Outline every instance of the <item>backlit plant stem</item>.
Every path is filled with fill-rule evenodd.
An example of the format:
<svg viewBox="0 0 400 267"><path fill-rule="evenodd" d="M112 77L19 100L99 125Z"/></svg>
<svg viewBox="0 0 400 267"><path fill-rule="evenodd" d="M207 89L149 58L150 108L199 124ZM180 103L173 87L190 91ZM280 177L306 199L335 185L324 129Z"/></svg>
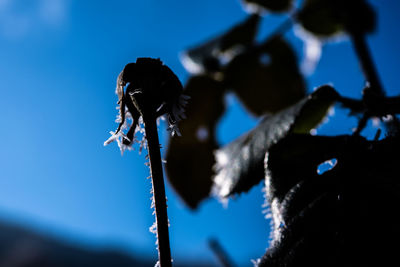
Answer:
<svg viewBox="0 0 400 267"><path fill-rule="evenodd" d="M160 151L160 147L157 129L156 118L152 117L153 116L147 118L144 116L143 118L145 126L145 130L148 147L152 185L154 197L154 201L156 220L156 225L158 245L158 250L159 262L161 267L168 267L172 266L171 261L171 256L169 238L169 224L168 220L166 199L161 157Z"/></svg>

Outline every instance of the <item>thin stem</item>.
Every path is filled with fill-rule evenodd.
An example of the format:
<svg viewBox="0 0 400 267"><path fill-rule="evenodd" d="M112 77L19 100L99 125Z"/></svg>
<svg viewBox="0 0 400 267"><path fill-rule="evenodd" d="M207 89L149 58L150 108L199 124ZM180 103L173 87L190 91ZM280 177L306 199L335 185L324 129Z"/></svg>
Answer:
<svg viewBox="0 0 400 267"><path fill-rule="evenodd" d="M228 254L223 248L220 244L216 239L210 239L208 243L209 245L209 246L216 256L220 262L222 267L231 267L235 266L232 262L232 261Z"/></svg>
<svg viewBox="0 0 400 267"><path fill-rule="evenodd" d="M365 112L362 116L359 121L356 129L354 130L353 135L359 136L361 132L367 125L368 119L369 121L370 115L369 116L368 112Z"/></svg>
<svg viewBox="0 0 400 267"><path fill-rule="evenodd" d="M169 238L169 224L168 220L166 199L161 157L159 141L156 122L155 118L152 117L148 118L144 118L145 129L149 155L153 190L157 231L159 263L161 267L171 267L171 256Z"/></svg>
<svg viewBox="0 0 400 267"><path fill-rule="evenodd" d="M352 33L351 36L353 46L358 57L364 74L366 79L370 84L370 86L373 92L380 96L384 96L385 94L383 87L373 61L372 56L365 38L365 34L359 33Z"/></svg>
<svg viewBox="0 0 400 267"><path fill-rule="evenodd" d="M362 69L366 78L370 85L369 92L364 92L363 102L371 107L368 103L372 99L372 102L378 102L373 100L377 98L381 98L381 104L392 104L398 100L395 97L389 100L386 98L384 89L373 61L372 56L365 38L365 34L354 32L351 35L353 45L357 55L361 64ZM393 119L387 122L383 121L387 128L392 132L398 133L400 123L398 118L394 114L396 113L397 107L390 105L385 108L389 109L392 108L394 113L390 113L393 117ZM363 119L359 124L359 126L363 124L367 119L368 114L364 114ZM369 113L376 113L377 110L369 110ZM375 109L378 107L379 111L379 105L371 108Z"/></svg>
<svg viewBox="0 0 400 267"><path fill-rule="evenodd" d="M277 26L277 28L272 31L262 43L267 43L268 41L277 37L279 37L286 33L287 31L291 29L294 23L293 23L297 15L295 12L292 16L290 16Z"/></svg>

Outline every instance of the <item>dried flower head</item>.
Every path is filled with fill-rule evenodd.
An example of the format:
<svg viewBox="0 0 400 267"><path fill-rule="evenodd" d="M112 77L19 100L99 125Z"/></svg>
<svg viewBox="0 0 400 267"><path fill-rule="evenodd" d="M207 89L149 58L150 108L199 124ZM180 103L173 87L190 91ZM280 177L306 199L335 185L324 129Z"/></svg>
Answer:
<svg viewBox="0 0 400 267"><path fill-rule="evenodd" d="M184 108L189 97L182 94L183 89L182 85L177 76L173 73L171 69L162 63L161 59L145 58L138 58L135 63L130 63L126 65L119 75L117 81L116 94L118 95L119 113L116 121L120 124L115 132L110 132L112 136L103 144L106 145L116 140L122 152L126 149L130 149L135 140L135 133L138 131L145 132L141 127L141 119L156 119L162 116L166 116L172 135L176 134L180 135L177 124L180 120L185 118L184 112ZM131 118L132 122L129 127L126 120ZM128 133L123 131L129 128Z"/></svg>

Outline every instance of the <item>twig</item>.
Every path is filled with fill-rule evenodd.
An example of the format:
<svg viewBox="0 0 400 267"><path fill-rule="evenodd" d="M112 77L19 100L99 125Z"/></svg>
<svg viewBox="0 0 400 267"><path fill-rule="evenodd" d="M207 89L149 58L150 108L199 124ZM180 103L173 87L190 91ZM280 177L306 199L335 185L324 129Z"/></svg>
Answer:
<svg viewBox="0 0 400 267"><path fill-rule="evenodd" d="M338 100L343 106L350 109L353 114L369 112L371 117L380 117L388 115L396 114L400 114L400 96L392 97L371 97L368 101L355 99L350 98L341 96Z"/></svg>
<svg viewBox="0 0 400 267"><path fill-rule="evenodd" d="M353 135L357 135L356 136L360 135L361 131L367 126L367 123L371 116L370 116L368 112L367 112L363 114L359 121L356 129L354 130Z"/></svg>
<svg viewBox="0 0 400 267"><path fill-rule="evenodd" d="M220 262L223 267L231 267L235 266L227 253L216 239L210 239L208 242L210 248L216 256Z"/></svg>
<svg viewBox="0 0 400 267"><path fill-rule="evenodd" d="M264 44L273 39L281 36L291 29L294 23L295 19L297 15L296 13L292 13L294 14L290 16L286 19L273 30L261 43L262 44Z"/></svg>
<svg viewBox="0 0 400 267"><path fill-rule="evenodd" d="M351 33L351 38L354 48L359 60L362 69L366 79L369 82L371 90L376 94L380 96L386 96L378 74L373 61L371 53L368 46L365 38L365 34L359 33Z"/></svg>
<svg viewBox="0 0 400 267"><path fill-rule="evenodd" d="M364 74L366 79L369 84L368 90L364 91L363 102L367 104L367 109L368 109L362 119L363 120L368 120L368 114L371 115L373 113L380 113L378 108L376 111L376 106L372 106L373 110L370 109L371 107L368 102L372 99L377 98L381 100L371 102L375 105L377 101L379 108L385 109L380 104L385 103L391 103L385 96L385 92L373 61L372 56L366 41L365 34L359 32L353 31L351 35L352 42L356 53L358 57ZM393 120L388 122L384 122L384 124L388 124L399 125L397 117L393 116ZM397 107L393 107L393 105L387 109L397 109ZM361 132L362 128L357 128L356 132ZM365 122L361 121L360 120L359 126ZM389 127L395 128L397 127L386 125ZM392 112L394 113L389 113L392 115L397 112Z"/></svg>
<svg viewBox="0 0 400 267"><path fill-rule="evenodd" d="M373 140L376 141L378 141L380 137L382 130L380 129L378 129L375 135Z"/></svg>

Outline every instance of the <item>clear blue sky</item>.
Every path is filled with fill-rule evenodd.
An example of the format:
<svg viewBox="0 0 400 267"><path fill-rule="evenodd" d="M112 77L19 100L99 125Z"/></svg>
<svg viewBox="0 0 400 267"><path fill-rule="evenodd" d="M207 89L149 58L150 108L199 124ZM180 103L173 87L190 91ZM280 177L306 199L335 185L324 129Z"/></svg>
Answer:
<svg viewBox="0 0 400 267"><path fill-rule="evenodd" d="M138 57L160 57L184 82L188 76L178 59L179 52L223 31L246 16L238 0L214 0L192 1L178 0L112 1L40 0L0 0L0 136L2 147L0 151L0 219L12 222L17 222L54 235L63 239L99 247L118 246L130 252L155 256L155 236L148 231L154 220L150 208L150 183L144 157L135 151L127 152L122 158L116 144L103 148L103 143L109 136L108 132L115 129L116 104L117 98L114 92L116 78L126 63L134 61ZM262 209L263 198L260 186L230 202L226 210L214 199L204 203L198 212L190 212L167 184L172 253L175 259L202 258L215 261L205 242L210 237L217 237L238 264L250 266L250 259L262 256L268 244L269 222L263 218ZM378 13L378 31L369 37L369 42L385 87L389 95L400 95L398 72L400 56L399 19L400 4L394 0L383 2L374 0ZM346 41L324 46L322 58L314 74L308 77L308 89L330 82L342 93L348 96L359 97L364 81L350 43ZM227 143L255 125L255 121L246 114L233 96L226 100L231 105L219 128L218 137L221 143ZM338 111L339 116L321 129L321 133L350 133L355 120L348 120ZM266 17L261 28L261 36L272 30L282 18ZM290 33L286 36L292 41L298 51L302 52L302 43ZM166 142L166 134L162 133L162 143Z"/></svg>

